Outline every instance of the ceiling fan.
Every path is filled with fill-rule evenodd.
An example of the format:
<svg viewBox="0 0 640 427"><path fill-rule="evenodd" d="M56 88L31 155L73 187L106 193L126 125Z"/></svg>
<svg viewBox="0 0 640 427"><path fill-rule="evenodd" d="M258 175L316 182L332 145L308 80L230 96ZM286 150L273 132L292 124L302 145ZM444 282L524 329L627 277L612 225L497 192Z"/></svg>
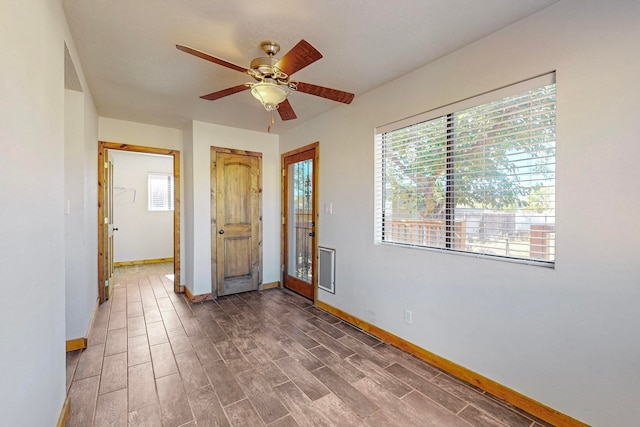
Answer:
<svg viewBox="0 0 640 427"><path fill-rule="evenodd" d="M279 60L274 57L280 50L280 45L272 41L264 41L259 45L268 56L256 58L251 62L248 69L186 46L176 45L177 49L236 71L247 74L257 81L239 85L211 93L200 97L207 100L214 100L246 90L250 89L253 96L258 99L267 111L277 110L282 120L291 120L297 117L287 98L293 91L301 92L348 104L353 100L354 94L338 90L298 81L291 80L291 75L321 58L322 54L304 39L297 44Z"/></svg>

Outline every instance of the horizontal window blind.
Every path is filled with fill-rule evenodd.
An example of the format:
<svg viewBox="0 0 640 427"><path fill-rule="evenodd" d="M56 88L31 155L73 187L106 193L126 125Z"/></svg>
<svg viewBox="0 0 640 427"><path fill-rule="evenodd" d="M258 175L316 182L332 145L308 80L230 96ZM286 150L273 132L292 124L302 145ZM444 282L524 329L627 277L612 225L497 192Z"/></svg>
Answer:
<svg viewBox="0 0 640 427"><path fill-rule="evenodd" d="M501 89L492 94L482 94L480 103L474 98L437 110L413 118L413 122L402 121L376 131L376 183L375 236L377 242L426 247L553 264L555 255L555 84L553 74Z"/></svg>
<svg viewBox="0 0 640 427"><path fill-rule="evenodd" d="M155 173L148 173L148 211L170 211L174 210L174 178L171 174Z"/></svg>

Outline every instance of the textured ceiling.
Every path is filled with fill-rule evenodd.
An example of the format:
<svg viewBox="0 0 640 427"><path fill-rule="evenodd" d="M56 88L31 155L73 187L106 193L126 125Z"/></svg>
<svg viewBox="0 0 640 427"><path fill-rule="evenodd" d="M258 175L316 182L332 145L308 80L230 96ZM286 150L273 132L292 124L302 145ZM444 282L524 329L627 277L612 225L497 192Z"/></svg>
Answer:
<svg viewBox="0 0 640 427"><path fill-rule="evenodd" d="M273 0L266 2L230 0L62 0L85 76L100 116L177 128L182 128L190 119L265 132L271 115L246 91L214 101L201 100L199 96L250 81L248 76L179 51L175 47L176 43L186 45L247 68L253 58L264 55L258 46L262 40L274 40L282 45L279 58L301 39L305 39L321 52L325 57L294 74L296 80L351 92L358 96L542 9L558 0ZM302 93L293 93L288 99L299 118L283 123L276 113L272 132L279 133L334 108L349 108L349 106Z"/></svg>

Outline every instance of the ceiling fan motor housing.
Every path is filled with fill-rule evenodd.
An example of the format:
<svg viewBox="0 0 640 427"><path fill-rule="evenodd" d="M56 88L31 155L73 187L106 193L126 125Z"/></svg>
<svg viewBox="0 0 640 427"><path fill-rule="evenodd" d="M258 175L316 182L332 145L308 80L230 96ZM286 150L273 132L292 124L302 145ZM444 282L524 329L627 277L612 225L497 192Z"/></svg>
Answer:
<svg viewBox="0 0 640 427"><path fill-rule="evenodd" d="M259 45L262 49L269 57L260 57L253 59L250 65L250 73L253 78L259 81L265 81L265 79L273 79L271 82L275 84L288 84L289 80L289 76L280 70L276 65L279 60L274 57L280 50L280 46L277 42L269 41L264 41Z"/></svg>
<svg viewBox="0 0 640 427"><path fill-rule="evenodd" d="M255 71L253 77L260 81L267 77L277 80L281 83L286 84L288 81L288 76L275 66L278 61L275 57L260 57L253 60L250 65L251 70Z"/></svg>

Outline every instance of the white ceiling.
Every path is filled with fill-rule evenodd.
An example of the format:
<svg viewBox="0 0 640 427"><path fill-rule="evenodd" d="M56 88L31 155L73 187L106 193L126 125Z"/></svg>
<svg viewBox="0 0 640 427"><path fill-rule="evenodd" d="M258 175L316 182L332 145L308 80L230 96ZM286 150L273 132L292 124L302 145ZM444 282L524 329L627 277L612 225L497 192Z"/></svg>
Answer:
<svg viewBox="0 0 640 427"><path fill-rule="evenodd" d="M247 68L253 58L265 55L258 46L262 40L274 40L282 45L279 58L301 39L305 39L320 51L325 57L294 74L296 80L355 93L357 103L358 96L536 12L559 0L271 0L262 2L242 0L62 0L83 70L100 116L182 129L191 119L264 132L269 124L270 114L246 91L214 101L201 100L199 96L250 81L248 76L179 51L174 46L183 44ZM345 105L303 93L293 93L289 99L298 119L282 122L277 114L271 132L280 133L333 108L350 108Z"/></svg>

